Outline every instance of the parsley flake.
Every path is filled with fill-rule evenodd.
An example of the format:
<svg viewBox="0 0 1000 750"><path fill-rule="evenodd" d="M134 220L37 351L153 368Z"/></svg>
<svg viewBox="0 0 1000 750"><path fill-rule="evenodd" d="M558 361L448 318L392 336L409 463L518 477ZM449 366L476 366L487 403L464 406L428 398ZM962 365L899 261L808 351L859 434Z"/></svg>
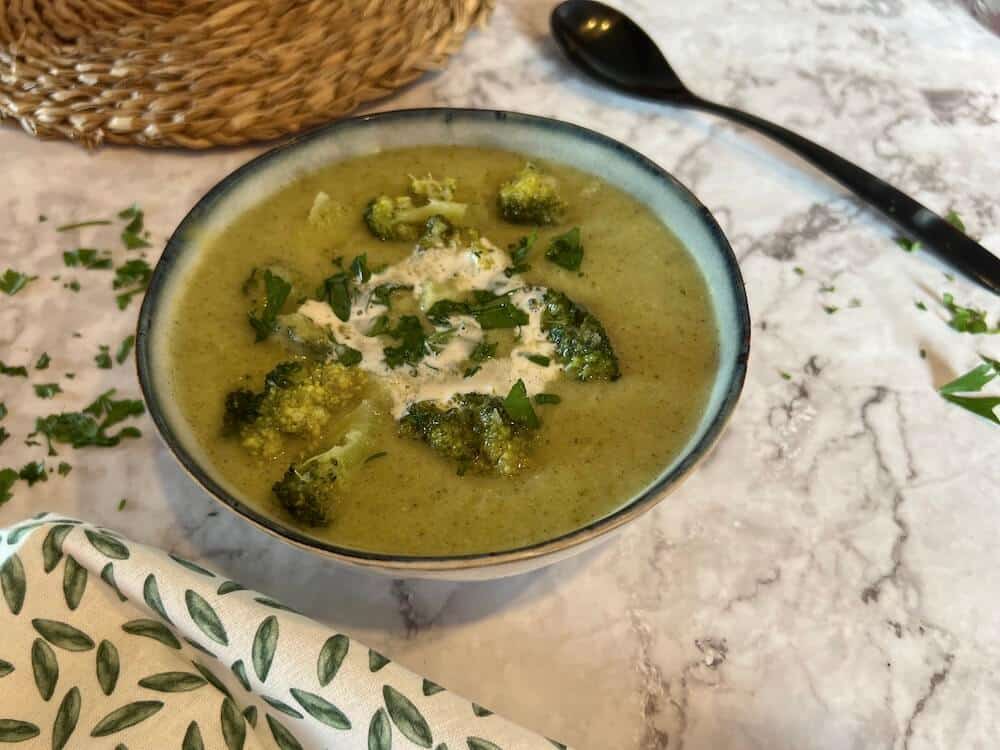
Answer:
<svg viewBox="0 0 1000 750"><path fill-rule="evenodd" d="M146 261L140 258L130 260L115 269L115 276L112 285L115 290L134 287L115 296L118 309L123 310L127 307L133 296L143 293L148 286L152 273L152 269Z"/></svg>
<svg viewBox="0 0 1000 750"><path fill-rule="evenodd" d="M11 468L0 469L0 506L9 501L13 496L11 489L18 478L18 472Z"/></svg>
<svg viewBox="0 0 1000 750"><path fill-rule="evenodd" d="M45 383L43 384L34 384L33 387L36 396L43 399L48 399L53 397L58 394L63 392L60 386L56 383Z"/></svg>
<svg viewBox="0 0 1000 750"><path fill-rule="evenodd" d="M534 230L530 235L522 237L516 243L509 246L508 249L511 257L512 265L508 267L504 270L504 274L509 278L516 274L522 273L528 271L531 267L527 263L527 258L533 246L537 239L537 230Z"/></svg>
<svg viewBox="0 0 1000 750"><path fill-rule="evenodd" d="M26 366L8 366L2 361L0 361L0 374L12 377L27 377L28 374Z"/></svg>
<svg viewBox="0 0 1000 750"><path fill-rule="evenodd" d="M390 368L395 368L405 364L416 365L423 357L426 352L426 336L419 319L412 315L405 315L400 318L395 327L386 333L399 342L396 346L386 347L383 351L386 363Z"/></svg>
<svg viewBox="0 0 1000 750"><path fill-rule="evenodd" d="M955 303L953 295L947 292L942 295L942 303L953 316L948 325L957 331L974 334L997 333L999 329L990 329L987 323L984 311L959 305Z"/></svg>
<svg viewBox="0 0 1000 750"><path fill-rule="evenodd" d="M127 502L127 498L121 498L117 505L117 511L123 511L126 506Z"/></svg>
<svg viewBox="0 0 1000 750"><path fill-rule="evenodd" d="M112 389L102 394L91 404L79 412L68 412L53 414L37 419L33 435L38 434L44 436L48 444L49 455L56 455L52 442L69 444L74 448L91 446L102 447L110 447L118 445L122 439L140 437L141 433L137 428L130 426L124 427L114 434L108 434L108 429L129 418L142 415L145 411L142 400L127 399L116 400L112 398L116 390Z"/></svg>
<svg viewBox="0 0 1000 750"><path fill-rule="evenodd" d="M127 360L133 348L135 341L135 335L129 335L122 341L117 350L115 357L116 362L121 366Z"/></svg>
<svg viewBox="0 0 1000 750"><path fill-rule="evenodd" d="M371 276L371 272L367 263L367 254L362 254L355 257L350 264L350 271L357 282L364 283L370 280Z"/></svg>
<svg viewBox="0 0 1000 750"><path fill-rule="evenodd" d="M529 428L536 428L540 426L540 422L527 395L526 387L523 381L519 379L511 388L503 403L504 409L512 420Z"/></svg>
<svg viewBox="0 0 1000 750"><path fill-rule="evenodd" d="M1000 397L994 396L981 396L977 397L956 395L960 393L978 393L1000 374L1000 362L983 356L983 363L939 388L938 393L949 402L1000 425L1000 421L995 410L1000 404Z"/></svg>
<svg viewBox="0 0 1000 750"><path fill-rule="evenodd" d="M351 277L349 272L340 272L325 279L317 294L320 299L326 302L341 321L347 322L350 317L352 300Z"/></svg>
<svg viewBox="0 0 1000 750"><path fill-rule="evenodd" d="M949 210L946 216L946 221L961 232L966 232L966 228L964 223L959 214L953 210Z"/></svg>
<svg viewBox="0 0 1000 750"><path fill-rule="evenodd" d="M76 250L63 252L64 265L68 267L81 267L92 270L106 270L112 268L112 259L109 257L102 257L99 250L94 248L77 248Z"/></svg>
<svg viewBox="0 0 1000 750"><path fill-rule="evenodd" d="M255 332L255 341L259 342L264 340L274 332L277 318L291 291L291 284L280 276L265 268L263 275L265 298L264 306L259 316L255 315L255 311L248 312L248 319Z"/></svg>
<svg viewBox="0 0 1000 750"><path fill-rule="evenodd" d="M110 225L112 221L106 220L87 220L84 221L67 224L56 227L55 231L60 232L64 232L92 226L101 226Z"/></svg>
<svg viewBox="0 0 1000 750"><path fill-rule="evenodd" d="M15 270L8 268L0 278L0 290L11 296L15 295L30 283L38 278L37 276L31 276Z"/></svg>
<svg viewBox="0 0 1000 750"><path fill-rule="evenodd" d="M34 366L34 369L39 370L44 370L48 368L51 360L47 352L43 352L39 357Z"/></svg>
<svg viewBox="0 0 1000 750"><path fill-rule="evenodd" d="M18 478L27 482L30 487L39 482L43 482L47 481L48 476L45 465L43 461L36 461L25 464L18 473Z"/></svg>
<svg viewBox="0 0 1000 750"><path fill-rule="evenodd" d="M579 227L575 227L566 233L553 238L545 254L546 259L570 271L577 271L581 267L584 252L581 240Z"/></svg>
<svg viewBox="0 0 1000 750"><path fill-rule="evenodd" d="M893 239L905 252L914 252L921 248L921 244L919 241L915 241L902 236L898 236Z"/></svg>
<svg viewBox="0 0 1000 750"><path fill-rule="evenodd" d="M95 363L99 369L112 369L112 360L110 354L108 345L99 345L99 353L94 358Z"/></svg>
<svg viewBox="0 0 1000 750"><path fill-rule="evenodd" d="M144 212L139 208L137 204L133 204L132 206L118 213L118 218L130 221L123 230L120 236L124 246L129 250L147 248L152 246L145 238L144 232Z"/></svg>
<svg viewBox="0 0 1000 750"><path fill-rule="evenodd" d="M58 465L57 472L60 476L66 476L72 471L72 466L68 463L62 460Z"/></svg>

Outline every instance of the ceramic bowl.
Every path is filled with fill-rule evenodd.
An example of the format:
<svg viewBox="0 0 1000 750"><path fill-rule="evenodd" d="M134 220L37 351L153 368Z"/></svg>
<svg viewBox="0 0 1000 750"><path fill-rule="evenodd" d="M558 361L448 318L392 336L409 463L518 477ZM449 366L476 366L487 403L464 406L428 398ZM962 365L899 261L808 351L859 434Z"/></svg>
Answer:
<svg viewBox="0 0 1000 750"><path fill-rule="evenodd" d="M562 121L501 111L458 109L423 109L386 112L343 120L293 139L253 160L220 181L190 211L170 239L153 275L139 318L137 344L139 379L150 413L164 441L190 475L214 498L250 523L286 541L338 561L400 577L434 577L452 579L483 579L515 574L553 563L593 546L661 501L711 448L733 410L744 381L750 337L749 316L743 282L732 249L711 213L676 179L638 152L602 134ZM674 232L695 259L710 289L720 340L719 365L703 417L681 451L648 487L610 512L580 529L524 547L480 554L426 557L379 554L345 548L322 541L241 499L207 464L172 396L164 362L167 320L171 303L201 248L201 238L212 235L254 204L298 176L337 161L392 148L441 144L494 147L566 164L597 175L640 200Z"/></svg>

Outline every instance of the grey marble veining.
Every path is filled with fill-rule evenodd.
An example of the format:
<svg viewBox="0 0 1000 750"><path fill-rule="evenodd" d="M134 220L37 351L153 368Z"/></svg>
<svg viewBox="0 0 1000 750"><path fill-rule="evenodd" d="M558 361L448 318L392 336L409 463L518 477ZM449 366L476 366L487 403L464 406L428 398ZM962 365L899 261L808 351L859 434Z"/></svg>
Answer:
<svg viewBox="0 0 1000 750"><path fill-rule="evenodd" d="M827 179L752 133L705 115L629 100L582 80L560 57L547 35L548 2L502 2L489 28L472 36L450 66L375 107L453 105L507 108L568 119L624 140L675 173L717 214L740 259L753 313L754 341L747 387L731 425L713 454L681 489L611 543L553 568L506 581L466 585L393 581L343 570L273 540L221 511L179 470L144 419L144 437L119 450L72 455L73 473L18 492L0 511L0 525L46 508L76 514L221 568L230 575L370 643L427 676L543 733L581 748L831 750L854 748L993 748L1000 733L1000 508L1000 442L996 428L940 400L933 388L976 364L976 353L1000 355L999 338L956 334L934 300L944 290L998 318L1000 306L990 295L897 248L890 227ZM951 0L712 0L690 3L631 0L619 4L648 28L693 90L800 130L898 185L939 212L956 208L987 247L999 248L1000 42ZM0 378L0 397L12 410L4 424L15 436L1 449L4 465L42 456L20 442L46 407L78 408L107 387L138 393L131 365L98 371L92 363L100 343L115 346L133 328L137 307L115 310L107 273L65 270L59 253L79 244L118 245L115 232L99 229L59 236L37 214L61 220L102 216L139 200L158 245L206 188L260 149L193 154L108 148L92 155L65 143L40 143L9 126L1 129L0 263L41 275L29 292L0 300L0 348L3 360L22 364L48 349L54 362L38 381L58 380L66 392L55 402L37 402L26 383ZM82 282L78 295L61 287L69 276Z"/></svg>

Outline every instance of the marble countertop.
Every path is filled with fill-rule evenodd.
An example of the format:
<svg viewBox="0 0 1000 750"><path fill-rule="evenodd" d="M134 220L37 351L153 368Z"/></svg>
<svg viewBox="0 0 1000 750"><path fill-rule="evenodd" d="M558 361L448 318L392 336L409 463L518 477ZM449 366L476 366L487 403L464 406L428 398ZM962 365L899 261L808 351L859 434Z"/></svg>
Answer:
<svg viewBox="0 0 1000 750"><path fill-rule="evenodd" d="M71 454L72 474L27 488L0 509L0 526L47 508L77 515L201 561L356 636L427 676L521 723L580 748L829 750L851 748L987 748L1000 736L1000 443L997 428L941 400L934 388L977 364L977 353L1000 355L1000 337L956 333L936 300L944 290L998 318L998 300L893 243L891 228L828 180L758 136L709 116L634 101L597 88L568 68L547 35L548 2L507 0L486 30L474 34L447 69L378 104L376 110L428 104L507 108L572 120L626 141L672 171L716 213L740 258L752 308L754 341L746 389L729 430L700 470L666 501L599 550L537 573L481 585L394 581L337 567L269 538L214 506L174 463L145 418L144 436L121 449ZM940 212L955 208L985 245L999 250L1000 41L949 0L706 0L694 3L631 0L619 4L650 30L695 91L796 128L885 178ZM134 327L138 304L117 311L106 275L63 269L60 252L81 243L118 246L116 233L101 227L78 235L54 233L52 222L106 215L136 201L144 207L157 249L188 208L214 182L260 149L195 154L108 147L93 154L61 142L40 143L11 126L0 128L0 263L42 276L26 292L0 299L0 352L7 363L31 362L45 349L53 356L44 380L63 384L59 401L39 402L21 379L0 378L0 399L10 407L2 463L16 465L43 454L21 443L38 413L81 407L107 387L137 396L133 367L94 368L98 345L116 346ZM70 275L81 281L79 294L61 287Z"/></svg>

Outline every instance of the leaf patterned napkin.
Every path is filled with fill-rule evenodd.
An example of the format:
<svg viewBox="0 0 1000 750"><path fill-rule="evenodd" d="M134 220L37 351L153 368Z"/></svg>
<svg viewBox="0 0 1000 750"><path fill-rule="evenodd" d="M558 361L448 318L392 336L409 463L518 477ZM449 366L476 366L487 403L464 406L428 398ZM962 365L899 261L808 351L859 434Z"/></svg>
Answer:
<svg viewBox="0 0 1000 750"><path fill-rule="evenodd" d="M0 605L0 743L24 743L24 747L52 749L103 748L110 750L297 749L442 750L550 750L564 746L519 727L409 671L345 635L335 633L275 601L189 561L128 540L113 531L50 513L0 530L0 585L6 605Z"/></svg>

